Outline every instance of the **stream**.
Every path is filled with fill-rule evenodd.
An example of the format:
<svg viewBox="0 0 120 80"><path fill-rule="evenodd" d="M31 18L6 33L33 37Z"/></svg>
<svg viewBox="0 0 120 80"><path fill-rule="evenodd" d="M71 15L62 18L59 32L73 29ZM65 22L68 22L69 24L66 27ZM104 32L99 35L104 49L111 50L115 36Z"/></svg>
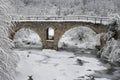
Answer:
<svg viewBox="0 0 120 80"><path fill-rule="evenodd" d="M104 73L104 74L100 71L105 71L107 70L109 65L101 63L102 62L98 59L97 59L95 55L91 54L94 51L92 50L87 50L83 49L74 51L73 52L69 51L66 51L62 50L58 51L47 49L40 50L36 49L14 49L15 52L19 55L20 59L20 60L16 69L16 80L29 80L31 75L33 80L112 80L108 77L111 76Z"/></svg>

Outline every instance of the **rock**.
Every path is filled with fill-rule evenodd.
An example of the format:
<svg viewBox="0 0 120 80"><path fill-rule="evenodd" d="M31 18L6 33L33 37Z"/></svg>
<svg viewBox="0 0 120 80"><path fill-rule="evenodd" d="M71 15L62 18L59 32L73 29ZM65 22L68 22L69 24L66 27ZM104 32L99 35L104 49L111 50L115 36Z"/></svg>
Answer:
<svg viewBox="0 0 120 80"><path fill-rule="evenodd" d="M32 76L27 76L30 78L27 80L33 80Z"/></svg>
<svg viewBox="0 0 120 80"><path fill-rule="evenodd" d="M26 56L29 57L29 54Z"/></svg>
<svg viewBox="0 0 120 80"><path fill-rule="evenodd" d="M86 70L89 71L93 71L90 69Z"/></svg>
<svg viewBox="0 0 120 80"><path fill-rule="evenodd" d="M83 65L83 61L81 59L77 59L77 63L82 66Z"/></svg>

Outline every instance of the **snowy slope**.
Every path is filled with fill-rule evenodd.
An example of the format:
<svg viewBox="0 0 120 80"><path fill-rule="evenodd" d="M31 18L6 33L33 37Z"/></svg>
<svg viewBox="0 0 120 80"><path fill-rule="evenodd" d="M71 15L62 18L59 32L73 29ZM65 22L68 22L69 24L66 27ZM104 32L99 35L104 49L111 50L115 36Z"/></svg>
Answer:
<svg viewBox="0 0 120 80"><path fill-rule="evenodd" d="M110 14L119 13L120 15L120 1L118 0L66 0L68 1L64 0L16 0L16 4L15 4L17 11L18 14L29 15L88 15L97 16L95 15L104 16L109 16Z"/></svg>

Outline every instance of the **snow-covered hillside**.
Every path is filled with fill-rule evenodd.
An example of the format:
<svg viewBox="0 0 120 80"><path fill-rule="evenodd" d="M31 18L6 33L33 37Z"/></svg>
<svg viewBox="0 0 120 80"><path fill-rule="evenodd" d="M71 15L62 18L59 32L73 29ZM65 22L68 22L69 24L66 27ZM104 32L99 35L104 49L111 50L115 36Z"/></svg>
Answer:
<svg viewBox="0 0 120 80"><path fill-rule="evenodd" d="M115 13L119 13L120 15L120 1L118 0L66 0L68 1L64 0L16 0L16 4L15 4L17 11L18 14L29 15L88 15L97 16L95 15L104 16L108 16Z"/></svg>

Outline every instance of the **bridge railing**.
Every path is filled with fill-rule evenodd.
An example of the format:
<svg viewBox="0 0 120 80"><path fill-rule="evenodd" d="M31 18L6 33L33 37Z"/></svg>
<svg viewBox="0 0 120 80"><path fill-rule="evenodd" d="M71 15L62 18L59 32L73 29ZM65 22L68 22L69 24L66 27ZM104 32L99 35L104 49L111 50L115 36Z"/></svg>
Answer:
<svg viewBox="0 0 120 80"><path fill-rule="evenodd" d="M11 15L12 20L15 21L77 21L90 22L104 24L109 24L110 20L111 22L111 17L103 17L89 16L76 16L78 15L74 16L32 16L34 15L30 16L17 16Z"/></svg>

